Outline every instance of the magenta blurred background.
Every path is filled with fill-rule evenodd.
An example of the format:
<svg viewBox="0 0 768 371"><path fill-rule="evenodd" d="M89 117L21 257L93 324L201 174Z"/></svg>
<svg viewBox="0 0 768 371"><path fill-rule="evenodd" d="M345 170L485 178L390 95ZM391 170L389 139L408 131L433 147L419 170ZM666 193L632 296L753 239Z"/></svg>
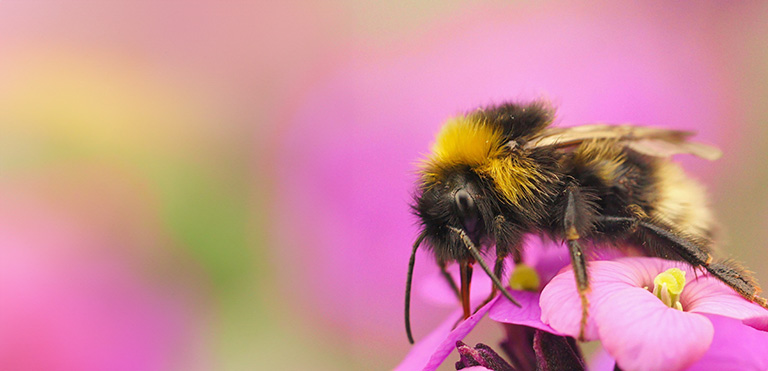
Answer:
<svg viewBox="0 0 768 371"><path fill-rule="evenodd" d="M477 106L507 100L550 99L558 109L561 126L597 121L638 123L699 131L698 140L721 147L726 155L717 162L679 158L692 175L706 184L721 225L722 255L742 260L768 285L768 196L763 187L768 178L768 128L768 5L764 2L517 2L401 1L167 2L0 1L0 299L0 369L103 370L391 369L409 350L401 321L407 257L416 231L409 207L415 167L444 119ZM415 335L421 338L453 308L436 307L420 293L420 284L436 270L428 253L418 254L413 316ZM483 326L471 341L495 342L502 330Z"/></svg>

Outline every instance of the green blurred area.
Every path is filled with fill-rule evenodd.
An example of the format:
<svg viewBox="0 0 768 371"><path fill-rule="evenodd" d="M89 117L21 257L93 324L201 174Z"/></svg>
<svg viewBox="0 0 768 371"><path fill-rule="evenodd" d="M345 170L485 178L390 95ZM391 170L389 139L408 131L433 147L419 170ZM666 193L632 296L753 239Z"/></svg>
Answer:
<svg viewBox="0 0 768 371"><path fill-rule="evenodd" d="M189 256L203 266L217 290L224 290L242 280L252 264L254 250L248 246L249 195L251 191L248 149L241 146L234 127L221 126L216 136L208 136L210 123L205 122L209 107L202 107L167 83L154 81L142 71L94 53L82 56L46 54L39 64L24 65L13 72L11 89L7 90L2 112L6 123L2 142L3 176L9 179L42 173L61 167L102 166L109 169L117 169L117 173L104 172L104 177L136 177L150 190L160 218L177 246L188 250ZM84 68L78 59L92 65Z"/></svg>

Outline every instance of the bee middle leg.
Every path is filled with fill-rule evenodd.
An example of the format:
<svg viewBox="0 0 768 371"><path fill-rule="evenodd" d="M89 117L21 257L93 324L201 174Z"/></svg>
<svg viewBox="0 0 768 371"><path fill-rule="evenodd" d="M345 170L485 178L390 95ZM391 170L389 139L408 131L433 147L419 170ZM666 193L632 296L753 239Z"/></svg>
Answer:
<svg viewBox="0 0 768 371"><path fill-rule="evenodd" d="M496 261L494 265L494 274L497 278L501 279L503 275L504 269L504 260L506 259L506 255L497 255ZM499 292L499 291L495 284L492 283L492 290L490 294L472 313L475 313L493 299Z"/></svg>
<svg viewBox="0 0 768 371"><path fill-rule="evenodd" d="M564 234L569 250L579 296L581 301L582 313L578 338L581 342L585 340L585 332L588 316L589 302L587 296L589 289L589 283L586 260L582 247L579 241L581 237L579 231L579 203L584 204L585 199L579 200L577 192L572 187L566 194L567 200L563 222L564 228ZM586 209L582 208L582 215ZM586 215L581 216L586 218Z"/></svg>
<svg viewBox="0 0 768 371"><path fill-rule="evenodd" d="M506 258L506 254L497 254L496 261L494 267L494 272L495 276L501 279L505 270L505 266L504 262ZM498 290L495 285L492 285L492 291L489 297L485 302L489 301L494 297L495 297L498 292Z"/></svg>
<svg viewBox="0 0 768 371"><path fill-rule="evenodd" d="M522 239L521 235L514 225L508 222L506 218L502 215L498 215L494 218L493 225L494 234L496 237L496 260L494 265L493 274L500 281L504 275L506 258L511 254L515 264L519 264L522 260L521 251ZM507 290L501 290L497 283L491 283L492 290L490 294L477 309L482 307L489 302L501 292L503 295L508 296Z"/></svg>

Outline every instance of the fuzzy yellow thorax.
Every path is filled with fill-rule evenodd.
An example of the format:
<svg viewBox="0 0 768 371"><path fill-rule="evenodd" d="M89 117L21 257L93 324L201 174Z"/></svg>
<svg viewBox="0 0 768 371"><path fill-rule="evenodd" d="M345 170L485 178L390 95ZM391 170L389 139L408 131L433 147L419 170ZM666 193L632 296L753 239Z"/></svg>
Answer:
<svg viewBox="0 0 768 371"><path fill-rule="evenodd" d="M422 171L422 180L425 185L433 184L444 178L447 171L461 165L469 166L479 175L492 179L496 189L507 201L513 204L520 204L521 200L531 200L535 198L536 182L545 178L536 164L528 158L512 155L500 128L488 124L480 118L471 115L457 117L449 120L438 134L430 156L425 162Z"/></svg>
<svg viewBox="0 0 768 371"><path fill-rule="evenodd" d="M473 166L479 166L491 158L502 154L503 139L502 134L499 130L471 117L461 116L449 120L438 134L435 143L432 148L432 154L429 162L441 164L445 167L462 164Z"/></svg>

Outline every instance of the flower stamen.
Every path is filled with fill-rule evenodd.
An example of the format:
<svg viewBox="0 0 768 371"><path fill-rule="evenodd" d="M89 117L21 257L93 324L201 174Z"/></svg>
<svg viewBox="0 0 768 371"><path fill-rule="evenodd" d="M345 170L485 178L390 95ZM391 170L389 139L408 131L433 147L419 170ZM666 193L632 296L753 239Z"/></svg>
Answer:
<svg viewBox="0 0 768 371"><path fill-rule="evenodd" d="M535 269L530 266L523 263L517 263L509 279L509 284L512 289L518 290L538 292L540 285L540 278Z"/></svg>
<svg viewBox="0 0 768 371"><path fill-rule="evenodd" d="M685 275L687 273L677 268L671 268L655 276L654 281L653 294L663 302L667 306L675 309L682 310L682 306L679 300L681 292L682 292L686 282Z"/></svg>

